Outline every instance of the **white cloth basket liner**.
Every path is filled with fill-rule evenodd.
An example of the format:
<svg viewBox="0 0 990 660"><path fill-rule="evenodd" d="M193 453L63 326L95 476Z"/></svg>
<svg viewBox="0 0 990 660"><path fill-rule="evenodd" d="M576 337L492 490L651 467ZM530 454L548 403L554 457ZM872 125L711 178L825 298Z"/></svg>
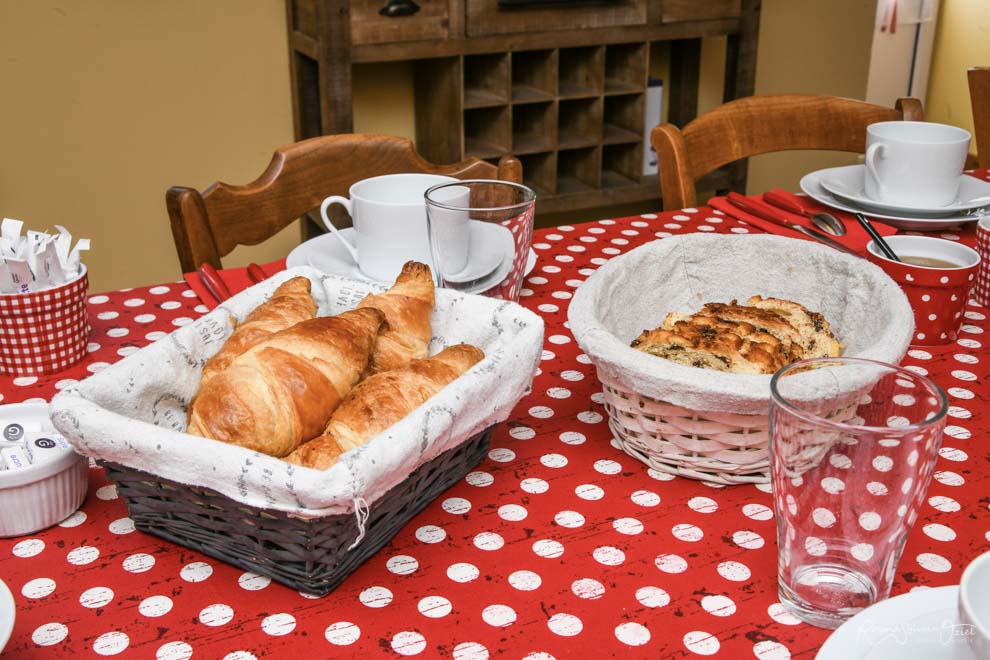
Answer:
<svg viewBox="0 0 990 660"><path fill-rule="evenodd" d="M770 375L733 374L685 366L631 348L628 344L644 330L659 327L669 312L696 312L707 302L745 301L754 295L792 300L826 316L837 338L845 344L843 355L897 364L902 358L913 334L914 322L911 308L901 288L878 267L862 259L807 241L768 235L708 235L699 233L670 237L643 245L602 265L576 292L568 310L569 326L578 343L596 365L602 380L622 383L629 391L689 410L745 414L767 414Z"/></svg>
<svg viewBox="0 0 990 660"><path fill-rule="evenodd" d="M470 343L485 351L485 359L399 422L354 451L349 452L328 471L316 471L234 445L184 434L187 404L198 387L202 365L222 345L232 330L231 315L241 320L287 279L301 275L311 279L319 316L332 315L354 308L365 294L385 287L324 274L308 266L287 270L227 300L216 309L57 395L51 403L52 421L81 454L124 465L181 483L207 487L248 506L284 511L306 519L353 511L358 503L372 503L419 466L484 429L506 419L517 401L527 392L540 359L543 337L543 319L515 303L437 289L430 354L457 343Z"/></svg>

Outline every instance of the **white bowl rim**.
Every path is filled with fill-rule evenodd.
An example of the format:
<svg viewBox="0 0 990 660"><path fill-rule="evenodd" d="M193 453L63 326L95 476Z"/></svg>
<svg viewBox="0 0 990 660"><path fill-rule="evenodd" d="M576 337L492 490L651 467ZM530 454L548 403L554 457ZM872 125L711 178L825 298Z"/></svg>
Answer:
<svg viewBox="0 0 990 660"><path fill-rule="evenodd" d="M768 234L707 234L699 232L673 236L646 243L609 260L578 287L571 300L568 310L570 329L578 344L595 366L600 378L614 381L637 394L692 410L738 414L766 414L770 400L770 374L738 374L699 369L660 359L648 367L640 360L642 354L617 337L605 324L598 302L626 260L663 258L669 251L684 249L706 253L723 247L722 241L749 241L746 250L765 255L773 252L799 250L809 259L830 263L859 271L858 282L870 281L883 293L886 307L897 321L886 324L881 336L876 337L867 353L862 350L848 355L899 364L914 334L914 316L906 296L900 286L876 264L862 258L845 254L814 242Z"/></svg>
<svg viewBox="0 0 990 660"><path fill-rule="evenodd" d="M955 271L966 270L979 265L981 257L977 251L959 242L941 238L925 236L902 235L904 236L888 236L883 239L894 247L900 242L922 244L938 241L934 245L940 245L945 247L952 246L956 250L964 253L971 259L976 259L971 263L953 268L924 266L916 264L904 263L905 267L923 270L942 271ZM871 254L884 261L893 262L878 250L875 240L867 243L867 249ZM910 255L914 256L928 256L926 255Z"/></svg>

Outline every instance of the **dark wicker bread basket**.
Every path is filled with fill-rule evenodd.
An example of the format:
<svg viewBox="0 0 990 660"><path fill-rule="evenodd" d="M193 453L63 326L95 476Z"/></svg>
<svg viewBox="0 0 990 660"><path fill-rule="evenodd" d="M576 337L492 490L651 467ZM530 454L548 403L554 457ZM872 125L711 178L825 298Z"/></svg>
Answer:
<svg viewBox="0 0 990 660"><path fill-rule="evenodd" d="M101 461L108 478L116 484L119 495L125 499L131 518L137 528L310 594L323 595L333 590L352 572L381 548L407 523L443 492L460 480L486 456L493 426L415 469L407 479L371 503L364 538L351 550L347 550L359 536L354 513L340 514L304 521L280 511L260 509L237 502L211 489L185 485L118 464Z"/></svg>

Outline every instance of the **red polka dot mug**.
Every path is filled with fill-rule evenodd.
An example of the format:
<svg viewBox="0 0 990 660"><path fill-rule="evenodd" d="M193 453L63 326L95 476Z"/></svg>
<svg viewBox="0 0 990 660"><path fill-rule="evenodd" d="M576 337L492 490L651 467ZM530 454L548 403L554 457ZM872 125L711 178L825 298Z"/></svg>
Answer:
<svg viewBox="0 0 990 660"><path fill-rule="evenodd" d="M884 239L903 263L896 262L884 257L873 241L867 245L868 258L880 267L901 286L913 308L916 326L912 345L929 346L950 343L957 339L970 290L974 283L981 259L976 251L955 241L923 236L890 236Z"/></svg>
<svg viewBox="0 0 990 660"><path fill-rule="evenodd" d="M980 255L981 260L977 275L972 292L973 299L980 305L986 306L990 305L990 214L980 220L977 226L977 250Z"/></svg>

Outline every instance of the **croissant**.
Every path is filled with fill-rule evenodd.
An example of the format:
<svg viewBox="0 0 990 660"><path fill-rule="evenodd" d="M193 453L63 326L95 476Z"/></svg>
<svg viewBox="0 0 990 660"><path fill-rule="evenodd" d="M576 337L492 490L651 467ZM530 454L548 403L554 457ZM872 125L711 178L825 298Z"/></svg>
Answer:
<svg viewBox="0 0 990 660"><path fill-rule="evenodd" d="M202 385L190 408L188 433L235 444L278 457L288 454L303 442L321 434L332 413L356 383L365 368L384 319L382 312L371 307L345 312L337 316L306 320L272 335L236 358L229 367Z"/></svg>
<svg viewBox="0 0 990 660"><path fill-rule="evenodd" d="M322 435L302 445L285 459L292 463L322 470L332 466L343 452L356 448L398 421L484 358L484 353L474 346L462 344L450 347L430 358L413 360L402 367L370 376L357 385L335 411Z"/></svg>
<svg viewBox="0 0 990 660"><path fill-rule="evenodd" d="M413 359L426 358L432 333L430 318L434 304L434 283L430 268L426 265L412 260L405 264L391 289L381 294L369 294L359 303L358 308L373 307L379 309L384 313L389 327L380 336L369 365L367 375L390 370L403 365Z"/></svg>
<svg viewBox="0 0 990 660"><path fill-rule="evenodd" d="M201 384L225 369L235 358L274 333L285 329L301 321L314 318L317 307L311 295L311 283L307 277L295 277L283 283L276 289L271 298L254 309L243 322L238 325L219 351L204 364L201 379Z"/></svg>

